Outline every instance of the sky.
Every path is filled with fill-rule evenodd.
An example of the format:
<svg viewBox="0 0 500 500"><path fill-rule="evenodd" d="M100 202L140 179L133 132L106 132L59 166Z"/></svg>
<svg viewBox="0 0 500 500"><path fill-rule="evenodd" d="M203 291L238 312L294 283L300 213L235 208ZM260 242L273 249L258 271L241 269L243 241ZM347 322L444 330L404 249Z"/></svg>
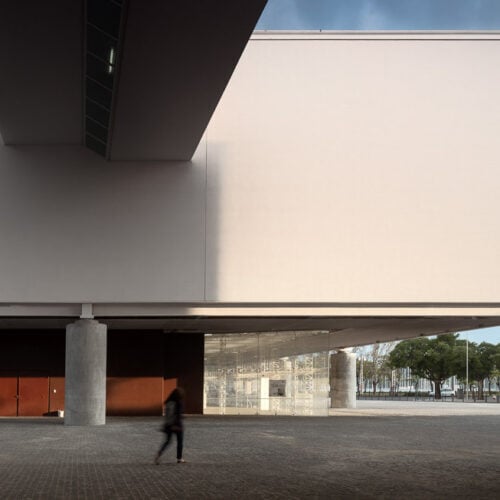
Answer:
<svg viewBox="0 0 500 500"><path fill-rule="evenodd" d="M421 30L493 30L500 29L500 0L269 0L267 5L256 27L257 30Z"/></svg>
<svg viewBox="0 0 500 500"><path fill-rule="evenodd" d="M484 342L488 342L494 344L500 344L500 327L495 327L493 328L487 328L479 330L472 330L468 332L462 332L459 337L465 339L467 338L471 342L479 343Z"/></svg>
<svg viewBox="0 0 500 500"><path fill-rule="evenodd" d="M269 0L267 5L256 27L257 30L463 30L500 30L500 0ZM500 343L500 327L496 327L460 333L460 337L479 343L483 341L496 344Z"/></svg>

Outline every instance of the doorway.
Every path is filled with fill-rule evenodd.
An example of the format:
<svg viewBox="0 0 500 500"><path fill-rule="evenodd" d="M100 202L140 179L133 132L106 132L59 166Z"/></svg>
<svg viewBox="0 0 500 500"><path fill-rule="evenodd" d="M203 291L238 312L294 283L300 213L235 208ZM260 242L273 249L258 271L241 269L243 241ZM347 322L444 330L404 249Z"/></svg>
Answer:
<svg viewBox="0 0 500 500"><path fill-rule="evenodd" d="M49 376L30 374L29 375L7 376L0 376L0 415L5 416L41 416L49 411Z"/></svg>

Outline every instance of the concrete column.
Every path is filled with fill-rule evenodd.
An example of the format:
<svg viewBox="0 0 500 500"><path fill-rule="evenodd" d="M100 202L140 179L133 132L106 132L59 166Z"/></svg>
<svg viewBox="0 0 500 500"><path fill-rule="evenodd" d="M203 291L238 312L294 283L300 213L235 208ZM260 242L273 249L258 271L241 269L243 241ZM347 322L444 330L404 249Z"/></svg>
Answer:
<svg viewBox="0 0 500 500"><path fill-rule="evenodd" d="M66 357L65 380L65 416L64 421L65 425L80 425L85 426L105 424L106 406L106 363L107 327L95 320L89 319L81 319L66 327Z"/></svg>
<svg viewBox="0 0 500 500"><path fill-rule="evenodd" d="M331 408L356 408L356 354L342 350L338 350L337 353L330 356L330 376L331 398Z"/></svg>

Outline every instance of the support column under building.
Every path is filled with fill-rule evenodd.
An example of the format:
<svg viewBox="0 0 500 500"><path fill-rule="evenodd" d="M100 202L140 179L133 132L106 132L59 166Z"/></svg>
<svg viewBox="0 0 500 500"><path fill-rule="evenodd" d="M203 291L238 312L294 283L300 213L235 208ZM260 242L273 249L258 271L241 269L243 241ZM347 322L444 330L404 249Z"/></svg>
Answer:
<svg viewBox="0 0 500 500"><path fill-rule="evenodd" d="M338 350L337 353L330 356L330 376L331 398L331 408L356 408L356 354L343 350Z"/></svg>
<svg viewBox="0 0 500 500"><path fill-rule="evenodd" d="M65 425L77 425L88 426L105 424L106 408L106 376L107 326L92 319L82 319L68 325L66 329L65 396L65 416L64 421Z"/></svg>

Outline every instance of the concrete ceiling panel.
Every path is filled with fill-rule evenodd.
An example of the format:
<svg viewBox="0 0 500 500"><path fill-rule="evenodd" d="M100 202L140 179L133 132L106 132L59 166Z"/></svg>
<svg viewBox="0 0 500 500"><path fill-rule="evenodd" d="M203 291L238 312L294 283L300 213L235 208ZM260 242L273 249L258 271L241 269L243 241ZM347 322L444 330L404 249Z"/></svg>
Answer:
<svg viewBox="0 0 500 500"><path fill-rule="evenodd" d="M54 0L47 2L26 0L22 2L2 2L0 9L0 132L5 144L80 144L82 139L82 21L83 5L81 1Z"/></svg>
<svg viewBox="0 0 500 500"><path fill-rule="evenodd" d="M265 5L267 0L207 0L203 2L195 0L150 1L130 0L129 4L119 71L119 83L114 105L114 122L112 133L110 159L115 160L190 160Z"/></svg>

